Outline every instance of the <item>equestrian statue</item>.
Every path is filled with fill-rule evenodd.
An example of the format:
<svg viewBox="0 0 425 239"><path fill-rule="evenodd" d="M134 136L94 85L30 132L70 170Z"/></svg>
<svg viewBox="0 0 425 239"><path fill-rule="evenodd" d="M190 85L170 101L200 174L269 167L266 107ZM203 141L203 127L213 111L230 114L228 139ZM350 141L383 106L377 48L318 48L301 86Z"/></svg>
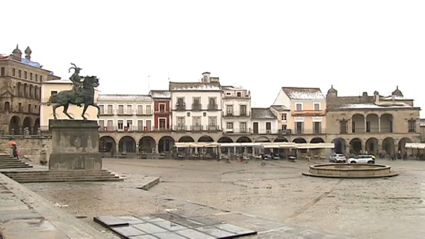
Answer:
<svg viewBox="0 0 425 239"><path fill-rule="evenodd" d="M94 102L95 88L99 86L99 79L95 76L89 76L81 77L79 74L82 69L78 67L73 63L71 63L72 67L68 71L74 70L74 72L70 78L73 84L73 88L70 90L61 91L58 93L50 96L49 100L47 103L48 106L53 105L53 113L54 119L57 119L56 113L56 109L63 106L63 113L71 119L74 118L68 114L68 108L70 104L76 105L80 107L84 106L82 114L82 118L86 121L85 113L89 105L97 108L97 118L99 118L100 109L98 105Z"/></svg>

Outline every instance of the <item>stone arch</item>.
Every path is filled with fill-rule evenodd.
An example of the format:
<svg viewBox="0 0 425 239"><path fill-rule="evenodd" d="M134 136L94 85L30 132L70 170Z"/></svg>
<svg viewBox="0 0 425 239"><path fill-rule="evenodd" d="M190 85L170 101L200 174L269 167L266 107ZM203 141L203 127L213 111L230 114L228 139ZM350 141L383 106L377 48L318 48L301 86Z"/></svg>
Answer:
<svg viewBox="0 0 425 239"><path fill-rule="evenodd" d="M293 140L293 143L307 143L307 142L304 138L300 137L296 138Z"/></svg>
<svg viewBox="0 0 425 239"><path fill-rule="evenodd" d="M28 85L25 83L23 86L24 96L22 97L29 98L28 93Z"/></svg>
<svg viewBox="0 0 425 239"><path fill-rule="evenodd" d="M398 151L400 151L400 153L404 155L406 153L406 149L405 147L406 143L412 143L412 140L410 138L404 137L400 139L398 145Z"/></svg>
<svg viewBox="0 0 425 239"><path fill-rule="evenodd" d="M205 136L201 136L198 140L198 142L202 142L209 143L214 142L214 139L211 137L207 135L203 135Z"/></svg>
<svg viewBox="0 0 425 239"><path fill-rule="evenodd" d="M350 143L350 151L351 153L355 153L357 154L361 153L362 149L362 140L358 138L354 138L350 141L349 145Z"/></svg>
<svg viewBox="0 0 425 239"><path fill-rule="evenodd" d="M249 137L243 136L241 137L240 137L235 141L238 143L251 143L252 141Z"/></svg>
<svg viewBox="0 0 425 239"><path fill-rule="evenodd" d="M136 140L131 136L124 136L119 140L118 151L120 152L124 152L129 153L127 152L134 153L136 152Z"/></svg>
<svg viewBox="0 0 425 239"><path fill-rule="evenodd" d="M10 102L6 101L4 104L4 111L9 112L10 110Z"/></svg>
<svg viewBox="0 0 425 239"><path fill-rule="evenodd" d="M396 153L395 150L394 139L391 137L386 137L382 142L382 150L386 152L385 153L391 156L395 154Z"/></svg>
<svg viewBox="0 0 425 239"><path fill-rule="evenodd" d="M183 142L187 143L191 142L195 142L195 140L190 136L183 136L177 141L179 142Z"/></svg>
<svg viewBox="0 0 425 239"><path fill-rule="evenodd" d="M116 142L114 138L110 136L103 136L99 138L99 152L112 152L116 150Z"/></svg>
<svg viewBox="0 0 425 239"><path fill-rule="evenodd" d="M159 139L158 147L159 153L162 153L171 152L174 146L175 142L175 140L170 136L164 136Z"/></svg>
<svg viewBox="0 0 425 239"><path fill-rule="evenodd" d="M36 118L34 122L33 130L33 134L36 135L37 135L40 128L40 119L38 118Z"/></svg>
<svg viewBox="0 0 425 239"><path fill-rule="evenodd" d="M20 129L21 124L20 121L21 121L19 117L17 116L12 116L9 123L9 133L12 135L19 135L21 132L21 127Z"/></svg>
<svg viewBox="0 0 425 239"><path fill-rule="evenodd" d="M381 133L392 133L393 131L393 115L388 113L386 113L381 115L380 120Z"/></svg>
<svg viewBox="0 0 425 239"><path fill-rule="evenodd" d="M324 139L320 137L315 137L311 139L310 143L325 143Z"/></svg>
<svg viewBox="0 0 425 239"><path fill-rule="evenodd" d="M257 138L255 138L254 142L271 142L269 138L265 136L261 136Z"/></svg>
<svg viewBox="0 0 425 239"><path fill-rule="evenodd" d="M227 137L224 136L224 137L219 138L217 142L220 143L233 143L233 140L231 138Z"/></svg>
<svg viewBox="0 0 425 239"><path fill-rule="evenodd" d="M143 136L139 141L139 148L135 150L146 152L144 153L151 153L155 152L156 148L156 141L150 136Z"/></svg>
<svg viewBox="0 0 425 239"><path fill-rule="evenodd" d="M355 133L364 133L365 131L365 119L364 115L360 114L354 114L352 117L351 122L352 120L352 132Z"/></svg>
<svg viewBox="0 0 425 239"><path fill-rule="evenodd" d="M29 87L29 98L33 99L34 98L33 91L33 85L30 84Z"/></svg>
<svg viewBox="0 0 425 239"><path fill-rule="evenodd" d="M365 149L367 153L367 154L371 154L376 155L379 153L379 148L378 146L379 142L377 138L372 137L368 139L367 140L365 143Z"/></svg>
<svg viewBox="0 0 425 239"><path fill-rule="evenodd" d="M365 125L366 132L377 133L379 132L379 120L380 120L378 115L373 113L366 115L366 127Z"/></svg>
<svg viewBox="0 0 425 239"><path fill-rule="evenodd" d="M23 123L22 128L22 132L24 132L25 134L27 128L28 131L28 133L29 135L32 131L32 125L31 118L29 117L25 117Z"/></svg>
<svg viewBox="0 0 425 239"><path fill-rule="evenodd" d="M345 154L346 150L346 140L342 138L336 138L332 141L334 144L334 149L335 153L340 154Z"/></svg>
<svg viewBox="0 0 425 239"><path fill-rule="evenodd" d="M288 139L287 139L283 137L279 138L277 138L273 141L276 142L289 142Z"/></svg>

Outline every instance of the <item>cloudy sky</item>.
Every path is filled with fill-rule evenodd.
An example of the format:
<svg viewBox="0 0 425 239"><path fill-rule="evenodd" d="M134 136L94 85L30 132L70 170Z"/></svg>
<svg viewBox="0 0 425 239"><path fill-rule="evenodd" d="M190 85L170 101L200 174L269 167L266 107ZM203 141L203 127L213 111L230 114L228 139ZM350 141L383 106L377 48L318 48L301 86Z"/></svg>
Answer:
<svg viewBox="0 0 425 239"><path fill-rule="evenodd" d="M207 1L198 0L188 1L180 0L128 1L43 1L0 0L1 28L0 53L9 54L18 43L22 51L29 45L33 51L32 59L63 78L69 78L68 68L71 61L83 68L82 75L97 75L101 80L101 92L108 93L146 94L151 89L167 89L169 81L195 81L200 79L202 71L210 71L212 76L220 77L221 84L234 84L251 90L255 106L267 106L272 104L281 86L320 87L325 95L332 83L341 95L360 95L364 90L371 94L377 89L381 95L389 95L398 85L406 97L414 98L418 106L425 107L425 96L422 92L425 76L425 1L421 0L358 0L354 1L342 0L251 1L247 0Z"/></svg>

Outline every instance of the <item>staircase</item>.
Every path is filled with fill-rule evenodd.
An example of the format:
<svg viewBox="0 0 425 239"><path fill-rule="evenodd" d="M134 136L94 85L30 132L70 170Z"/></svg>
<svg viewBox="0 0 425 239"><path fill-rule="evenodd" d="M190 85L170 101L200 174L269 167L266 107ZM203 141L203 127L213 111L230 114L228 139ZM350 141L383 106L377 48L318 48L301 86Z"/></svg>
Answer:
<svg viewBox="0 0 425 239"><path fill-rule="evenodd" d="M0 169L4 169L23 168L32 168L32 166L25 163L9 155L5 154L0 154Z"/></svg>
<svg viewBox="0 0 425 239"><path fill-rule="evenodd" d="M42 171L5 171L1 173L16 181L20 183L31 183L54 182L85 182L89 181L93 182L100 181L124 181L120 177L106 170L83 170L61 171L51 171L46 170Z"/></svg>

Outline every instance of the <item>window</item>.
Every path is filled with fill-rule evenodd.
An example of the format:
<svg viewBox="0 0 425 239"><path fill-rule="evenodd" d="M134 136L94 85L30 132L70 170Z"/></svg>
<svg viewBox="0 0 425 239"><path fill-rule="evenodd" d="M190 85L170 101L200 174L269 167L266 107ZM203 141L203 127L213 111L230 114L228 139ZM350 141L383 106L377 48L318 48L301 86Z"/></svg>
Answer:
<svg viewBox="0 0 425 239"><path fill-rule="evenodd" d="M27 71L24 71L24 78L27 79Z"/></svg>
<svg viewBox="0 0 425 239"><path fill-rule="evenodd" d="M230 130L228 129L233 130L233 122L227 122L226 125L226 129L227 129Z"/></svg>
<svg viewBox="0 0 425 239"><path fill-rule="evenodd" d="M30 73L30 80L33 80L33 73Z"/></svg>
<svg viewBox="0 0 425 239"><path fill-rule="evenodd" d="M240 115L243 116L247 116L247 106L245 105L240 105Z"/></svg>
<svg viewBox="0 0 425 239"><path fill-rule="evenodd" d="M165 112L165 108L167 108L165 106L167 105L164 104L159 104L159 111L161 112Z"/></svg>
<svg viewBox="0 0 425 239"><path fill-rule="evenodd" d="M150 131L152 126L151 124L151 120L146 120L146 130Z"/></svg>
<svg viewBox="0 0 425 239"><path fill-rule="evenodd" d="M127 105L127 114L133 114L132 105Z"/></svg>
<svg viewBox="0 0 425 239"><path fill-rule="evenodd" d="M368 121L366 123L366 132L371 132L371 123L372 122Z"/></svg>
<svg viewBox="0 0 425 239"><path fill-rule="evenodd" d="M356 129L355 121L352 121L352 133L355 133L356 132L355 128Z"/></svg>
<svg viewBox="0 0 425 239"><path fill-rule="evenodd" d="M346 134L347 132L347 120L341 120L340 123L340 134Z"/></svg>
<svg viewBox="0 0 425 239"><path fill-rule="evenodd" d="M266 129L267 131L271 131L271 122L266 122Z"/></svg>
<svg viewBox="0 0 425 239"><path fill-rule="evenodd" d="M20 112L24 111L22 109L22 103L19 103L18 106L18 111Z"/></svg>
<svg viewBox="0 0 425 239"><path fill-rule="evenodd" d="M408 132L416 132L416 120L412 119L408 121Z"/></svg>
<svg viewBox="0 0 425 239"><path fill-rule="evenodd" d="M187 112L187 117L190 117L190 112Z"/></svg>
<svg viewBox="0 0 425 239"><path fill-rule="evenodd" d="M124 106L123 105L119 105L118 108L118 114L124 114Z"/></svg>
<svg viewBox="0 0 425 239"><path fill-rule="evenodd" d="M4 110L6 111L10 111L10 103L9 102L5 102L4 106Z"/></svg>
<svg viewBox="0 0 425 239"><path fill-rule="evenodd" d="M5 76L5 67L1 67L0 72L0 76Z"/></svg>
<svg viewBox="0 0 425 239"><path fill-rule="evenodd" d="M209 97L208 103L209 102L208 108L209 110L213 110L217 109L216 101L216 97Z"/></svg>
<svg viewBox="0 0 425 239"><path fill-rule="evenodd" d="M240 132L242 133L246 133L247 131L247 123L245 122L240 122Z"/></svg>
<svg viewBox="0 0 425 239"><path fill-rule="evenodd" d="M127 124L126 125L129 131L130 130L132 129L132 120L127 120Z"/></svg>
<svg viewBox="0 0 425 239"><path fill-rule="evenodd" d="M184 126L185 124L185 117L177 117L177 125L180 126Z"/></svg>
<svg viewBox="0 0 425 239"><path fill-rule="evenodd" d="M321 106L320 103L314 103L314 110L316 111L320 111L321 110Z"/></svg>
<svg viewBox="0 0 425 239"><path fill-rule="evenodd" d="M100 131L104 131L104 126L105 128L104 121L105 120L99 120L99 129Z"/></svg>
<svg viewBox="0 0 425 239"><path fill-rule="evenodd" d="M153 114L152 113L151 105L146 105L146 114L151 115L149 114Z"/></svg>
<svg viewBox="0 0 425 239"><path fill-rule="evenodd" d="M100 114L104 114L104 105L99 105L99 112Z"/></svg>
<svg viewBox="0 0 425 239"><path fill-rule="evenodd" d="M206 117L206 112L203 112L203 117Z"/></svg>
<svg viewBox="0 0 425 239"><path fill-rule="evenodd" d="M227 105L226 108L227 115L231 115L229 116L233 115L233 105Z"/></svg>
<svg viewBox="0 0 425 239"><path fill-rule="evenodd" d="M287 129L287 125L282 125L281 128L282 130L286 130Z"/></svg>
<svg viewBox="0 0 425 239"><path fill-rule="evenodd" d="M31 108L31 104L28 104L28 108L27 112L30 113L32 112Z"/></svg>
<svg viewBox="0 0 425 239"><path fill-rule="evenodd" d="M123 130L123 121L122 120L118 120L118 130Z"/></svg>
<svg viewBox="0 0 425 239"><path fill-rule="evenodd" d="M177 100L177 105L176 103L177 109L184 109L185 107L185 101L184 103L185 99L182 97L178 97Z"/></svg>
<svg viewBox="0 0 425 239"><path fill-rule="evenodd" d="M42 82L42 76L40 74L40 82Z"/></svg>
<svg viewBox="0 0 425 239"><path fill-rule="evenodd" d="M51 95L55 95L59 92L56 91L51 91Z"/></svg>
<svg viewBox="0 0 425 239"><path fill-rule="evenodd" d="M21 78L22 77L21 72L21 70L18 70L18 77Z"/></svg>
<svg viewBox="0 0 425 239"><path fill-rule="evenodd" d="M241 97L241 92L237 92L237 97Z"/></svg>
<svg viewBox="0 0 425 239"><path fill-rule="evenodd" d="M313 130L315 134L321 134L321 122L313 122Z"/></svg>
<svg viewBox="0 0 425 239"><path fill-rule="evenodd" d="M111 115L112 113L113 115L113 106L112 105L108 105L107 108L107 113Z"/></svg>
<svg viewBox="0 0 425 239"><path fill-rule="evenodd" d="M217 124L217 117L213 116L209 116L211 117L208 117L208 125L211 126L216 126Z"/></svg>
<svg viewBox="0 0 425 239"><path fill-rule="evenodd" d="M302 111L303 109L303 104L301 103L296 103L296 111Z"/></svg>
<svg viewBox="0 0 425 239"><path fill-rule="evenodd" d="M194 127L195 126L200 126L201 124L201 117L196 116L195 118L195 115L192 119Z"/></svg>
<svg viewBox="0 0 425 239"><path fill-rule="evenodd" d="M286 121L287 119L287 114L285 113L281 115L281 119L282 121Z"/></svg>
<svg viewBox="0 0 425 239"><path fill-rule="evenodd" d="M14 67L12 70L12 76L15 76L16 75L16 71Z"/></svg>
<svg viewBox="0 0 425 239"><path fill-rule="evenodd" d="M159 119L159 128L163 130L167 128L166 125L166 119Z"/></svg>
<svg viewBox="0 0 425 239"><path fill-rule="evenodd" d="M143 131L143 120L138 120L137 123L137 127L138 131Z"/></svg>
<svg viewBox="0 0 425 239"><path fill-rule="evenodd" d="M229 96L232 94L229 92L227 92L226 95Z"/></svg>
<svg viewBox="0 0 425 239"><path fill-rule="evenodd" d="M109 131L113 130L113 124L114 126L113 120L108 120L107 122L107 126Z"/></svg>
<svg viewBox="0 0 425 239"><path fill-rule="evenodd" d="M137 112L137 114L141 115L142 113L143 115L143 105L138 105Z"/></svg>
<svg viewBox="0 0 425 239"><path fill-rule="evenodd" d="M303 122L296 122L295 125L295 130L297 134L302 134L303 132Z"/></svg>
<svg viewBox="0 0 425 239"><path fill-rule="evenodd" d="M39 75L35 74L35 79L36 83L38 80L38 76Z"/></svg>

